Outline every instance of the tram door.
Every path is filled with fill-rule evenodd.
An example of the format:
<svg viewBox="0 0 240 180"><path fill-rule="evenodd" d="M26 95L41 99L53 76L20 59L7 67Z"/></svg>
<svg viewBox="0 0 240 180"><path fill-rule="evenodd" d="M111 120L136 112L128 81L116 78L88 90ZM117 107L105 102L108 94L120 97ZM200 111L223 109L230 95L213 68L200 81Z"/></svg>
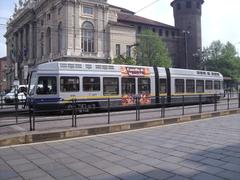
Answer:
<svg viewBox="0 0 240 180"><path fill-rule="evenodd" d="M131 105L135 104L135 100L134 97L136 93L136 79L134 78L122 78L122 105Z"/></svg>
<svg viewBox="0 0 240 180"><path fill-rule="evenodd" d="M150 78L138 78L138 88L139 102L141 105L150 104L151 104L151 82Z"/></svg>

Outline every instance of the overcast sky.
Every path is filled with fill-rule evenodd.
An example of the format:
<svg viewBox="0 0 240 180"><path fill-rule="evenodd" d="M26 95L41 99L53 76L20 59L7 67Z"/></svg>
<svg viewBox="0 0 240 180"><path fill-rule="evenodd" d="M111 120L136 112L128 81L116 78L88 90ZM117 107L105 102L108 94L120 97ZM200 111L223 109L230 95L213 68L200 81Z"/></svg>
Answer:
<svg viewBox="0 0 240 180"><path fill-rule="evenodd" d="M202 34L203 46L208 46L211 42L215 40L219 40L224 43L229 41L236 46L239 53L240 51L240 22L239 24L240 14L239 10L240 4L240 0L230 0L226 1L220 0L205 0L205 3L203 4L202 21ZM174 25L173 12L172 8L170 4L173 0L159 0L158 2L147 8L141 11L137 14L144 17L162 22L170 25ZM14 3L19 1L17 0L0 0L0 57L5 56L6 54L5 39L2 37L5 32L6 26L1 24L6 24L6 20L2 17L9 17L13 13L14 7ZM109 3L118 6L137 12L144 7L155 0L108 0Z"/></svg>

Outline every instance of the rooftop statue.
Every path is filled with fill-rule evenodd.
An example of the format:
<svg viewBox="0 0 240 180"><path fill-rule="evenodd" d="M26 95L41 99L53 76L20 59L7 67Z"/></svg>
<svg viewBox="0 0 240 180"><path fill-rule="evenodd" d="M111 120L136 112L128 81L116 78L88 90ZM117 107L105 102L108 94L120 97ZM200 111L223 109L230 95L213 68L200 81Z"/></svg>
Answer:
<svg viewBox="0 0 240 180"><path fill-rule="evenodd" d="M19 6L22 7L23 3L23 1L21 0L19 0Z"/></svg>
<svg viewBox="0 0 240 180"><path fill-rule="evenodd" d="M18 9L17 6L17 4L15 4L14 12L16 13Z"/></svg>

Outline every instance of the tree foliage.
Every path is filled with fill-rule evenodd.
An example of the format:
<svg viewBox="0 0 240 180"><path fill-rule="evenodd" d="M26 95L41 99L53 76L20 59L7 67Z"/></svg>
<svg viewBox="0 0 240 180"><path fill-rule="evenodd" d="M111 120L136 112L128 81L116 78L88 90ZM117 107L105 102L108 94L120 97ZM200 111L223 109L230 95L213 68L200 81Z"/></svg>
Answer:
<svg viewBox="0 0 240 180"><path fill-rule="evenodd" d="M225 45L219 41L213 41L209 47L205 48L204 47L203 56L204 64L207 68L207 70L217 71L222 73L223 75L227 77L231 77L235 82L240 82L240 59L237 53L235 46L229 42L228 41Z"/></svg>
<svg viewBox="0 0 240 180"><path fill-rule="evenodd" d="M172 65L172 63L167 50L164 44L157 34L153 32L150 30L144 30L140 35L138 45L136 48L137 54L137 63L138 65L151 66L171 67Z"/></svg>
<svg viewBox="0 0 240 180"><path fill-rule="evenodd" d="M134 58L130 57L126 57L126 58L121 56L119 57L117 57L113 59L113 63L115 64L119 64L132 65L136 65L136 60Z"/></svg>

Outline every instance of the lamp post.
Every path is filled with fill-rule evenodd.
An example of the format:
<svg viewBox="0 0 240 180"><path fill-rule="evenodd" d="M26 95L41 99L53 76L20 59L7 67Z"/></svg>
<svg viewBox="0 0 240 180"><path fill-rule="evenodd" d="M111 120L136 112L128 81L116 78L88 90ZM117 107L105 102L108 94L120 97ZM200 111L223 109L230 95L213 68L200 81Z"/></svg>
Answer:
<svg viewBox="0 0 240 180"><path fill-rule="evenodd" d="M182 32L184 36L185 50L185 68L188 69L188 47L187 38L190 33L190 31L183 30Z"/></svg>

